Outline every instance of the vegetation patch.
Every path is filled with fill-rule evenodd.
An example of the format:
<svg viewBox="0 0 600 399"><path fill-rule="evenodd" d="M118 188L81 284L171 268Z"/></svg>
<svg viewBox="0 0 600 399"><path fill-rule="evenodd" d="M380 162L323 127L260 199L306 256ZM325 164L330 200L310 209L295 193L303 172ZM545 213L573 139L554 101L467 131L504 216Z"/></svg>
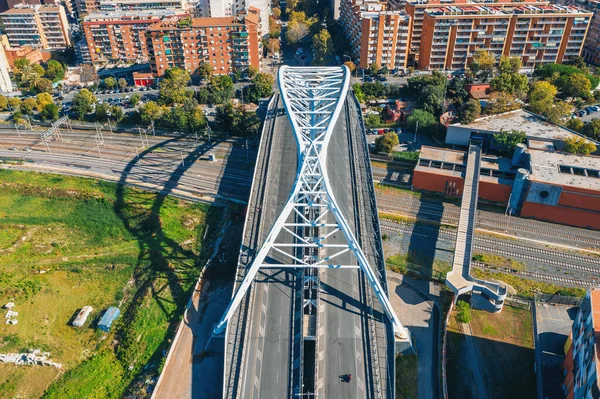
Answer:
<svg viewBox="0 0 600 399"><path fill-rule="evenodd" d="M522 278L524 277L509 274L478 269L479 268L472 268L471 273L474 277L485 280L493 279L502 281L516 289L518 296L531 300L536 293L540 293L556 295L561 295L579 297L585 297L585 289L564 287L558 285Z"/></svg>
<svg viewBox="0 0 600 399"><path fill-rule="evenodd" d="M0 324L0 352L12 352L35 348L50 352L53 360L64 364L61 370L48 367L19 367L0 365L0 396L36 398L119 398L124 396L147 397L145 378L159 372L164 352L187 303L192 288L209 254L221 217L219 210L105 182L72 177L0 170L0 303L15 302L19 325ZM107 335L95 329L102 311L110 306L120 306L121 316ZM86 304L94 309L85 326L75 329L70 324L75 314Z"/></svg>
<svg viewBox="0 0 600 399"><path fill-rule="evenodd" d="M418 359L416 354L412 354L410 355L401 355L396 358L396 398L418 398Z"/></svg>
<svg viewBox="0 0 600 399"><path fill-rule="evenodd" d="M533 398L536 394L534 363L532 313L528 310L505 306L502 312L493 314L484 311L473 310L473 319L471 323L471 327L488 394L491 399L498 399L510 397L516 392L520 392L520 397L527 398Z"/></svg>
<svg viewBox="0 0 600 399"><path fill-rule="evenodd" d="M410 250L407 254L395 254L386 258L386 267L391 270L397 273L443 281L447 273L451 270L451 266L449 262L438 260L430 260L432 259Z"/></svg>
<svg viewBox="0 0 600 399"><path fill-rule="evenodd" d="M484 263L489 266L494 267L510 268L514 270L521 271L526 269L525 264L522 262L499 255L483 253L475 252L472 257L472 260Z"/></svg>

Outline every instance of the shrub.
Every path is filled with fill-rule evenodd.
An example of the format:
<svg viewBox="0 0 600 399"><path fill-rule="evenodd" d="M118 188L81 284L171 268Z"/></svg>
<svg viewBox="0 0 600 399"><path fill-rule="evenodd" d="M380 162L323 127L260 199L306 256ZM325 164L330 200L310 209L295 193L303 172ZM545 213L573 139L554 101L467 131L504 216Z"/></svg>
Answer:
<svg viewBox="0 0 600 399"><path fill-rule="evenodd" d="M458 301L457 306L456 304L457 316L457 320L462 323L470 323L472 319L471 309L469 304L467 302L463 301Z"/></svg>

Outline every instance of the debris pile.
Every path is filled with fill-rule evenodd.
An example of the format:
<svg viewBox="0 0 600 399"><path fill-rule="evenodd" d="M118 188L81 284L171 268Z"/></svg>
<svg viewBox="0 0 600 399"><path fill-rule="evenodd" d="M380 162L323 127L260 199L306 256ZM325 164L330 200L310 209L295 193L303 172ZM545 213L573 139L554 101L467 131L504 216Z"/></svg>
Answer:
<svg viewBox="0 0 600 399"><path fill-rule="evenodd" d="M54 362L48 359L50 353L46 352L42 352L38 349L29 349L28 353L12 353L4 354L0 353L0 362L18 365L33 365L50 366L55 367L59 369L62 368L62 364Z"/></svg>
<svg viewBox="0 0 600 399"><path fill-rule="evenodd" d="M10 302L3 306L6 310L7 308L7 312L5 316L6 322L6 324L15 325L19 322L16 318L18 316L18 312L14 311L15 304L12 302Z"/></svg>

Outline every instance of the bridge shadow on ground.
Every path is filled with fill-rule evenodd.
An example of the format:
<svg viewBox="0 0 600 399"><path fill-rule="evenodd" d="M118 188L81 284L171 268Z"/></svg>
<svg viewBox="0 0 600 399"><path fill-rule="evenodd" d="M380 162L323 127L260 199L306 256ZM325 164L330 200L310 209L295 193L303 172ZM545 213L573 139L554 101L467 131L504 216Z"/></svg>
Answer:
<svg viewBox="0 0 600 399"><path fill-rule="evenodd" d="M445 272L440 271L435 261L437 245L440 234L440 226L442 219L443 209L443 203L438 201L429 201L421 200L419 209L416 215L416 221L413 226L413 230L410 239L407 255L407 263L409 263L409 270L417 271L420 276L426 279L440 280L445 280ZM416 264L418 270L414 270Z"/></svg>
<svg viewBox="0 0 600 399"><path fill-rule="evenodd" d="M536 380L534 368L534 349L527 344L502 342L488 338L473 336L474 345L477 353L477 364L469 356L464 335L453 331L448 331L447 366L448 398L453 399L480 399L479 390L484 388L487 399L502 399L514 397L525 398L536 398ZM478 387L475 376L477 372L481 373L484 387ZM472 369L479 363L479 371Z"/></svg>
<svg viewBox="0 0 600 399"><path fill-rule="evenodd" d="M186 306L195 282L211 252L215 233L220 227L222 211L216 207L194 204L189 207L198 207L207 215L204 223L194 227L197 231L196 245L192 246L177 242L173 228L168 233L160 217L179 201L170 196L178 185L182 176L194 163L214 149L218 142L201 142L186 154L177 150L169 155L169 147L188 146L190 141L183 142L184 135L167 139L146 149L128 163L122 173L116 191L115 211L131 234L137 239L139 253L133 274L135 292L122 311L122 323L127 326L120 330L116 338L119 344L115 351L117 358L129 372L133 380L126 390L126 395L135 395L146 391L145 380L149 377L157 377L157 367L169 348L169 343L177 328L179 319ZM156 193L128 188L126 183L140 180L158 185ZM152 173L145 170L144 164L153 163ZM171 321L166 333L161 325L165 321ZM222 173L227 173L229 163L225 162ZM157 165L160 172L156 173Z"/></svg>

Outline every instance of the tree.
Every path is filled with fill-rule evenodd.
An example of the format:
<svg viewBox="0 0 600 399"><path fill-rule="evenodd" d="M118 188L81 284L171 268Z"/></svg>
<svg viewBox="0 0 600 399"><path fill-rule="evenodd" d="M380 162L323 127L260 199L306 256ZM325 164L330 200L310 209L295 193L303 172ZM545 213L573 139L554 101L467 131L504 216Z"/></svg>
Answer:
<svg viewBox="0 0 600 399"><path fill-rule="evenodd" d="M92 104L96 102L96 99L90 91L86 89L82 89L73 97L71 109L75 115L77 119L83 119L86 114L92 111Z"/></svg>
<svg viewBox="0 0 600 399"><path fill-rule="evenodd" d="M273 94L273 90L274 78L272 75L265 73L258 73L253 79L252 84L246 87L245 95L247 100L252 102L257 103L260 98L268 97Z"/></svg>
<svg viewBox="0 0 600 399"><path fill-rule="evenodd" d="M583 134L595 140L600 140L600 119L594 118L596 119L592 119L589 123L585 125L583 130Z"/></svg>
<svg viewBox="0 0 600 399"><path fill-rule="evenodd" d="M8 106L9 110L14 111L20 109L21 103L21 102L20 98L15 97L11 97L7 99L8 103Z"/></svg>
<svg viewBox="0 0 600 399"><path fill-rule="evenodd" d="M55 121L58 119L59 115L59 106L53 103L46 103L40 112L41 119Z"/></svg>
<svg viewBox="0 0 600 399"><path fill-rule="evenodd" d="M449 81L447 85L447 92L448 92L447 96L454 101L455 105L460 106L469 99L469 95L465 87L465 79L454 78Z"/></svg>
<svg viewBox="0 0 600 399"><path fill-rule="evenodd" d="M522 66L522 62L520 57L512 56L513 57L502 56L498 67L500 74L508 73L509 74L518 74Z"/></svg>
<svg viewBox="0 0 600 399"><path fill-rule="evenodd" d="M390 74L389 73L389 69L387 65L383 65L381 69L379 70L379 74L384 75Z"/></svg>
<svg viewBox="0 0 600 399"><path fill-rule="evenodd" d="M268 37L271 38L277 38L281 35L282 28L279 22L273 16L269 16L269 28Z"/></svg>
<svg viewBox="0 0 600 399"><path fill-rule="evenodd" d="M63 79L65 75L65 71L63 65L59 62L55 60L49 60L46 65L46 69L44 77L55 82Z"/></svg>
<svg viewBox="0 0 600 399"><path fill-rule="evenodd" d="M309 31L308 25L303 22L299 22L295 20L291 20L288 24L285 34L286 40L289 44L293 45L300 42L302 40L308 35Z"/></svg>
<svg viewBox="0 0 600 399"><path fill-rule="evenodd" d="M210 94L210 102L217 103L224 103L230 100L234 93L234 88L232 78L226 75L217 75L213 76L208 87Z"/></svg>
<svg viewBox="0 0 600 399"><path fill-rule="evenodd" d="M272 54L279 53L280 49L280 42L278 38L269 38L265 40L265 46L268 52Z"/></svg>
<svg viewBox="0 0 600 399"><path fill-rule="evenodd" d="M0 95L0 110L4 110L7 109L8 105L8 100L6 96Z"/></svg>
<svg viewBox="0 0 600 399"><path fill-rule="evenodd" d="M370 75L376 75L379 73L380 67L378 64L374 63L373 63L369 65L369 71Z"/></svg>
<svg viewBox="0 0 600 399"><path fill-rule="evenodd" d="M436 131L437 125L437 121L436 117L432 114L426 111L419 109L415 109L407 119L407 127L409 131L413 131L417 130L421 133L432 134Z"/></svg>
<svg viewBox="0 0 600 399"><path fill-rule="evenodd" d="M470 99L459 108L458 113L461 123L468 124L472 122L480 116L481 112L481 106L478 100Z"/></svg>
<svg viewBox="0 0 600 399"><path fill-rule="evenodd" d="M477 76L479 76L484 82L493 74L495 62L494 55L483 49L477 49L469 65L470 70Z"/></svg>
<svg viewBox="0 0 600 399"><path fill-rule="evenodd" d="M565 145L564 150L569 153L576 154L585 155L589 155L594 152L595 152L597 148L595 144L583 138L576 136L572 136L564 140Z"/></svg>
<svg viewBox="0 0 600 399"><path fill-rule="evenodd" d="M314 35L312 39L313 48L314 52L314 56L313 63L316 65L323 65L329 62L332 56L333 52L333 46L330 33L326 29L322 29L319 33Z"/></svg>
<svg viewBox="0 0 600 399"><path fill-rule="evenodd" d="M20 109L22 113L27 115L31 115L33 111L37 106L37 101L33 98L28 98L24 100L23 100L21 104Z"/></svg>
<svg viewBox="0 0 600 399"><path fill-rule="evenodd" d="M28 58L16 58L14 62L14 69L17 70L21 71L27 67L31 64Z"/></svg>
<svg viewBox="0 0 600 399"><path fill-rule="evenodd" d="M526 134L524 131L514 130L510 130L508 131L502 131L494 136L495 142L501 147L501 151L508 153L513 151L517 144L526 142Z"/></svg>
<svg viewBox="0 0 600 399"><path fill-rule="evenodd" d="M108 118L110 110L110 105L107 103L99 103L101 104L97 104L95 111L95 116L96 120L101 121L106 121Z"/></svg>
<svg viewBox="0 0 600 399"><path fill-rule="evenodd" d="M41 93L36 96L36 101L37 103L36 108L40 111L48 104L53 103L53 101L52 97L49 93L43 92L45 93Z"/></svg>
<svg viewBox="0 0 600 399"><path fill-rule="evenodd" d="M124 115L122 108L119 106L114 105L110 107L110 116L109 114L110 119L116 121L114 122L118 122L122 120Z"/></svg>
<svg viewBox="0 0 600 399"><path fill-rule="evenodd" d="M200 64L196 70L196 74L203 80L210 80L212 76L213 70L209 63L205 62L204 62Z"/></svg>
<svg viewBox="0 0 600 399"><path fill-rule="evenodd" d="M519 97L524 97L527 93L529 86L528 80L526 76L518 73L507 73L505 72L493 78L490 83L492 90L497 91L513 94Z"/></svg>
<svg viewBox="0 0 600 399"><path fill-rule="evenodd" d="M234 135L241 136L252 136L257 134L260 127L260 120L256 114L257 113L246 111L240 107L236 107L230 102L227 103L216 108L217 114L215 118L216 122L222 130Z"/></svg>
<svg viewBox="0 0 600 399"><path fill-rule="evenodd" d="M470 323L472 320L471 308L467 302L460 300L457 303L456 307L457 315L457 320L461 323Z"/></svg>
<svg viewBox="0 0 600 399"><path fill-rule="evenodd" d="M397 134L393 132L390 132L378 137L375 141L375 148L377 152L390 153L393 149L393 148L399 144L399 142Z"/></svg>
<svg viewBox="0 0 600 399"><path fill-rule="evenodd" d="M271 9L273 17L277 19L280 19L281 13L281 9L277 7L274 7Z"/></svg>
<svg viewBox="0 0 600 399"><path fill-rule="evenodd" d="M578 132L582 132L584 127L584 124L580 119L576 118L571 118L573 119L569 119L566 125L566 127L570 129Z"/></svg>
<svg viewBox="0 0 600 399"><path fill-rule="evenodd" d="M356 64L351 61L348 61L344 62L344 64L349 70L351 74L357 69Z"/></svg>
<svg viewBox="0 0 600 399"><path fill-rule="evenodd" d="M446 91L447 80L446 76L439 72L435 71L430 75L424 75L412 77L408 79L408 87L411 92L415 93L420 104L424 110L432 114L437 115L441 115L445 89Z"/></svg>
<svg viewBox="0 0 600 399"><path fill-rule="evenodd" d="M103 83L106 88L110 90L114 89L116 87L117 83L116 79L113 77L108 77L104 79Z"/></svg>
<svg viewBox="0 0 600 399"><path fill-rule="evenodd" d="M122 78L119 78L118 83L119 89L125 89L128 85L126 79Z"/></svg>
<svg viewBox="0 0 600 399"><path fill-rule="evenodd" d="M185 88L191 79L187 71L174 67L166 70L163 78L159 84L159 98L164 104L169 105L176 103L182 103L191 96L192 93ZM232 80L227 76L230 81Z"/></svg>
<svg viewBox="0 0 600 399"><path fill-rule="evenodd" d="M141 107L140 107L139 111L142 122L149 125L152 121L156 121L161 118L164 112L164 109L158 105L155 101L149 101Z"/></svg>
<svg viewBox="0 0 600 399"><path fill-rule="evenodd" d="M141 96L139 93L133 93L130 100L130 105L133 107L135 107L140 101L142 97Z"/></svg>
<svg viewBox="0 0 600 399"><path fill-rule="evenodd" d="M96 71L94 67L90 64L85 64L81 66L80 71L80 80L82 83L86 83L93 82L98 80L98 76Z"/></svg>
<svg viewBox="0 0 600 399"><path fill-rule="evenodd" d="M36 92L39 93L45 92L47 93L51 93L53 89L53 82L48 79L44 78L40 78L35 82L34 87Z"/></svg>
<svg viewBox="0 0 600 399"><path fill-rule="evenodd" d="M518 101L514 95L508 93L502 92L493 92L488 99L488 102L485 109L485 113L491 115L499 114L507 112L518 109L522 108L522 103Z"/></svg>
<svg viewBox="0 0 600 399"><path fill-rule="evenodd" d="M556 83L562 92L566 95L572 97L578 97L584 99L590 98L591 92L591 84L589 79L583 74L578 73L576 74L568 75L564 75L559 78Z"/></svg>
<svg viewBox="0 0 600 399"><path fill-rule="evenodd" d="M246 73L248 77L252 79L256 77L259 72L258 68L254 67L255 66L250 65L247 69Z"/></svg>
<svg viewBox="0 0 600 399"><path fill-rule="evenodd" d="M532 84L529 93L529 101L531 110L536 113L543 113L543 111L549 108L552 104L558 91L557 87L546 81L537 81Z"/></svg>

